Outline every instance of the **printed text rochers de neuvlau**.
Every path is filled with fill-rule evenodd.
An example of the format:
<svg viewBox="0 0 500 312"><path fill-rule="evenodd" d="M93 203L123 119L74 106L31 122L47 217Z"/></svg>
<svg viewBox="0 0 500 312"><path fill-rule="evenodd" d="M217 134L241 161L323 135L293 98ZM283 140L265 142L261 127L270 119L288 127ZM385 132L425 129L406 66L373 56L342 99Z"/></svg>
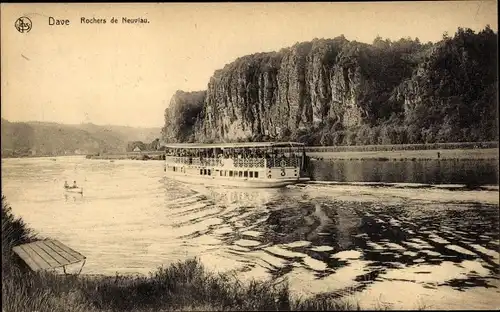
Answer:
<svg viewBox="0 0 500 312"><path fill-rule="evenodd" d="M84 17L80 17L80 24L105 24L109 23L114 24L147 24L151 22L146 18L139 17L135 18L130 18L126 17L116 18L115 17L109 18L98 18L94 17L90 18ZM51 26L69 26L72 22L66 18L52 17L51 15L48 19L48 24Z"/></svg>

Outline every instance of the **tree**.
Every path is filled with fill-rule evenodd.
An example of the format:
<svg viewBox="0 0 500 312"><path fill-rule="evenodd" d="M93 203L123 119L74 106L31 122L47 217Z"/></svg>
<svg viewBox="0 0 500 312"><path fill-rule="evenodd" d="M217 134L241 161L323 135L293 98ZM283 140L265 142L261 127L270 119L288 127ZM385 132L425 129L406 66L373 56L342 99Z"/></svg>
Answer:
<svg viewBox="0 0 500 312"><path fill-rule="evenodd" d="M127 152L133 152L136 147L137 147L142 151L148 150L147 149L147 145L141 141L132 141L134 142L129 142L127 145Z"/></svg>
<svg viewBox="0 0 500 312"><path fill-rule="evenodd" d="M159 138L156 138L156 139L152 141L149 147L149 150L154 151L154 150L158 150L160 146L159 140L160 142Z"/></svg>

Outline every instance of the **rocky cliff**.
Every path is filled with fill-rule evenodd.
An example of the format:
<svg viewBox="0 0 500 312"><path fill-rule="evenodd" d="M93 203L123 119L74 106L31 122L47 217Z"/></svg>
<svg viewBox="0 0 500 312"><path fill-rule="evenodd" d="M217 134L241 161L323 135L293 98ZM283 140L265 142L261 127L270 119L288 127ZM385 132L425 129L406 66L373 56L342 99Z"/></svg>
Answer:
<svg viewBox="0 0 500 312"><path fill-rule="evenodd" d="M367 107L361 103L361 94L370 82L369 76L363 75L360 57L366 47L360 44L352 43L341 37L333 40L316 40L312 42L302 43L276 53L265 53L242 57L214 74L209 83L204 108L205 118L202 129L202 134L209 138L220 140L226 139L230 140L243 139L254 136L267 135L274 137L308 128L331 117L347 128L360 123L367 117Z"/></svg>
<svg viewBox="0 0 500 312"><path fill-rule="evenodd" d="M316 39L311 42L298 43L279 52L261 53L241 57L214 73L205 92L188 93L180 92L174 95L165 113L164 140L172 142L201 141L224 141L293 139L312 144L349 144L416 143L431 141L468 140L464 134L450 135L458 130L482 127L471 119L470 113L480 116L491 127L496 128L492 122L491 105L496 103L495 89L491 89L496 80L496 34L487 28L478 34L460 28L454 38L444 37L441 42L424 44L408 38L393 42L377 37L371 45L348 40L342 36L334 39ZM492 129L477 130L477 139L492 139ZM408 128L415 132L416 126L419 136L408 135ZM435 128L444 123L449 129Z"/></svg>
<svg viewBox="0 0 500 312"><path fill-rule="evenodd" d="M202 123L204 115L202 111L206 96L206 91L190 92L177 91L173 96L164 114L165 120L165 125L161 131L163 140L166 142L178 143L176 142L193 142L195 136L196 126Z"/></svg>

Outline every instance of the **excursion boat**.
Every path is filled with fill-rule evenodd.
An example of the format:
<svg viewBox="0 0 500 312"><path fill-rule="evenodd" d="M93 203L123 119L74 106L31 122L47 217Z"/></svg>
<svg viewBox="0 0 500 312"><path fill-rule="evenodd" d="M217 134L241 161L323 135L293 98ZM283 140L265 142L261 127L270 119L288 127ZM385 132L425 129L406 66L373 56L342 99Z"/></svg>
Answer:
<svg viewBox="0 0 500 312"><path fill-rule="evenodd" d="M70 188L64 188L64 190L68 193L72 193L83 194L83 188L79 187L75 188L68 187Z"/></svg>
<svg viewBox="0 0 500 312"><path fill-rule="evenodd" d="M188 143L170 144L166 145L164 170L167 177L183 182L245 187L256 188L264 188L281 187L310 180L306 171L309 159L306 155L304 144L295 142L250 142L245 143L195 144Z"/></svg>

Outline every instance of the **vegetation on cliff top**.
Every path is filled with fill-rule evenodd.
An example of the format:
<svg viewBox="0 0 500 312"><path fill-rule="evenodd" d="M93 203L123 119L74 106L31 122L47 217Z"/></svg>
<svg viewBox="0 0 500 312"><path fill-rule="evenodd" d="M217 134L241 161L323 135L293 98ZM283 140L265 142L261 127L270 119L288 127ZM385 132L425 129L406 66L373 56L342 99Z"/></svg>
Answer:
<svg viewBox="0 0 500 312"><path fill-rule="evenodd" d="M312 145L349 145L487 141L498 140L497 123L497 34L488 27L477 33L469 29L459 28L453 37L444 34L440 42L423 44L418 39L404 38L397 41L377 37L371 45L348 40L342 36L332 39L316 39L311 42L303 42L277 52L255 54L241 57L214 73L205 92L188 93L180 92L173 96L171 104L165 111L165 125L162 131L163 139L168 142L274 140L296 140Z"/></svg>

